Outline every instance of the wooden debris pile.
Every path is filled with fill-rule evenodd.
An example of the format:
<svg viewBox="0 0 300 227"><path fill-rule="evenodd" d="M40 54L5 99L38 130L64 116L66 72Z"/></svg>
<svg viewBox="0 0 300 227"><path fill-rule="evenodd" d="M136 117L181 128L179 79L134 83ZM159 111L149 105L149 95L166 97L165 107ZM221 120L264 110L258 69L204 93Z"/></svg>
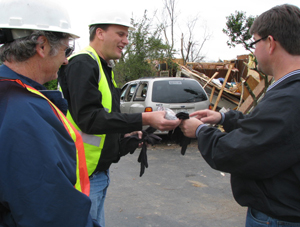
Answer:
<svg viewBox="0 0 300 227"><path fill-rule="evenodd" d="M253 95L259 96L263 93L264 81L256 71L252 70L254 62L250 55L242 55L242 56L238 56L236 60L232 60L219 63L188 63L185 65L180 65L176 77L189 77L198 80L210 96L210 101L214 106L214 110L218 110L224 107L226 108L237 109L245 113L253 106L253 100L249 92L256 93ZM222 99L222 106L218 106L220 101ZM254 91L256 87L258 87L258 91Z"/></svg>

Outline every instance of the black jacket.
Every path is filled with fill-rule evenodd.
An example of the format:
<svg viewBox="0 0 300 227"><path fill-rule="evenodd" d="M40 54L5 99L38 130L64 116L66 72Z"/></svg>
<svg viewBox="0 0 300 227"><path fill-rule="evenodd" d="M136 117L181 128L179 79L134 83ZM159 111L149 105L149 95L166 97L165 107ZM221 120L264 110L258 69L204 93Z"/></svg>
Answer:
<svg viewBox="0 0 300 227"><path fill-rule="evenodd" d="M199 149L202 155L212 168L226 172L231 173L231 180L233 195L236 200L240 205L250 207L260 211L272 217L282 220L296 222L300 222L300 110L300 71L296 74L286 79L268 91L265 96L249 115L245 115L236 111L230 111L225 114L225 120L223 124L226 133L221 132L215 128L203 126L198 135L198 141Z"/></svg>
<svg viewBox="0 0 300 227"><path fill-rule="evenodd" d="M81 54L71 59L68 65L60 67L58 81L63 91L64 97L68 101L69 109L74 121L83 132L89 134L107 134L104 145L98 165L95 171L103 171L108 169L113 162L118 162L120 157L119 154L119 144L120 134L140 130L142 130L142 118L141 114L124 114L120 113L120 89L113 86L111 78L111 69L103 59L101 59L102 66L108 81L112 95L112 109L111 113L106 112L101 103L102 95L98 89L99 69L96 61L87 54Z"/></svg>

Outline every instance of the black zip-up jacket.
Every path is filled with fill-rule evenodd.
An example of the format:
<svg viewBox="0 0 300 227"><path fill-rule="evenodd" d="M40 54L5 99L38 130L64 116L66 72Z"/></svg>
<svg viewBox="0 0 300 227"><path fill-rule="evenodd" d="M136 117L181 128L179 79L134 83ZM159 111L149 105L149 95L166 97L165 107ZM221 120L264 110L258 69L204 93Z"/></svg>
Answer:
<svg viewBox="0 0 300 227"><path fill-rule="evenodd" d="M274 218L281 220L293 222L300 222L300 112L300 69L296 75L290 76L269 90L261 101L250 114L245 115L237 111L230 111L225 114L225 120L223 124L226 133L221 132L215 128L204 126L198 133L198 143L199 149L202 155L212 168L226 172L231 173L231 182L233 194L235 199L240 205L250 207L260 211Z"/></svg>
<svg viewBox="0 0 300 227"><path fill-rule="evenodd" d="M112 98L112 109L111 113L106 112L102 104L102 93L98 90L99 68L97 63L92 57L87 54L81 54L72 58L68 65L62 66L58 74L59 75L58 80L63 91L64 97L68 102L69 110L75 123L84 133L91 134L107 134L101 156L96 169L94 172L107 170L113 162L118 162L120 158L119 153L119 141L121 133L126 133L134 131L142 130L142 117L141 113L135 114L128 114L120 113L120 89L114 87L111 78L111 69L103 59L101 59L101 63L111 90Z"/></svg>

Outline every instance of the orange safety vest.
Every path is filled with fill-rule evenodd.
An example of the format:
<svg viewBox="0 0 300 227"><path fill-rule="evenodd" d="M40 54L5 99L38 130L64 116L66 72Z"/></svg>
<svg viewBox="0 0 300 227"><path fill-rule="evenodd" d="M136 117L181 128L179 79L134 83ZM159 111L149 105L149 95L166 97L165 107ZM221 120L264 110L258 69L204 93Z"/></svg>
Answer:
<svg viewBox="0 0 300 227"><path fill-rule="evenodd" d="M66 129L73 140L75 144L76 148L76 164L77 162L76 175L77 179L76 181L75 188L88 196L89 196L90 189L90 185L88 173L87 169L83 142L81 137L79 133L74 127L60 110L45 96L40 92L34 88L28 85L24 84L21 80L17 79L0 79L0 81L11 81L16 82L20 85L28 90L28 91L40 96L48 101L49 104L54 113L57 117L63 124L65 128Z"/></svg>

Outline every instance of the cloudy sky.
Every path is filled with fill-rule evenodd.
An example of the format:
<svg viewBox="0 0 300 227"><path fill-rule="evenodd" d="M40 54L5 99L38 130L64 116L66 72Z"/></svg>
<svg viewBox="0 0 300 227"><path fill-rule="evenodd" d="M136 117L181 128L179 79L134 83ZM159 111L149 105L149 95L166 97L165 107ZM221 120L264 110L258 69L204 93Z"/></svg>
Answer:
<svg viewBox="0 0 300 227"><path fill-rule="evenodd" d="M276 5L288 3L300 7L300 0L274 0L270 1L258 0L245 1L247 0L231 0L227 1L221 0L176 0L175 10L177 15L175 33L175 42L180 43L181 34L187 32L186 23L197 16L198 16L197 28L193 31L195 31L194 39L202 40L203 28L204 24L212 35L209 41L206 42L203 48L202 54L206 56L205 60L211 62L219 59L226 60L234 59L238 55L248 54L242 46L234 48L229 48L226 43L228 37L221 30L226 27L226 16L233 14L237 11L242 11L246 13L246 16L256 16ZM98 0L86 0L78 2L69 0L59 1L66 6L70 14L72 26L81 37L76 42L76 51L88 45L88 26L90 13L98 10L104 7L108 10L114 8L118 8L126 11L136 19L140 19L143 15L146 9L148 12L148 17L152 16L154 11L158 10L157 16L161 17L164 7L164 0L112 0L108 1Z"/></svg>

